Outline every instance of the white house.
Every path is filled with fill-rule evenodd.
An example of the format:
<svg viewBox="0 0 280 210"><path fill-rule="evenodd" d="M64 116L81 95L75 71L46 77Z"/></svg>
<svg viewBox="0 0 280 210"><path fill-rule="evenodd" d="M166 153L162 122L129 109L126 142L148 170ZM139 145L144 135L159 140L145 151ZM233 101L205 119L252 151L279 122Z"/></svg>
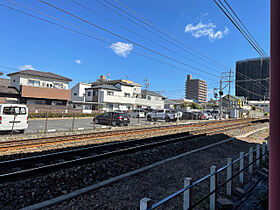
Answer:
<svg viewBox="0 0 280 210"><path fill-rule="evenodd" d="M20 95L20 103L29 104L34 104L57 105L66 105L70 98L70 90L68 90L71 79L49 72L45 72L32 70L24 70L9 74L6 76L10 76L10 87L14 87L19 91Z"/></svg>
<svg viewBox="0 0 280 210"><path fill-rule="evenodd" d="M252 105L260 108L264 110L264 112L269 112L270 110L270 101L247 101L249 105Z"/></svg>
<svg viewBox="0 0 280 210"><path fill-rule="evenodd" d="M84 83L78 84L72 88L72 92L71 95L73 107L78 104L78 100L80 101L80 105L83 105L83 109L94 110L103 110L108 111L123 110L133 109L137 107L140 108L145 108L164 109L164 97L159 94L152 91L141 90L141 85L128 80L106 80L105 76L100 76L102 77L96 82L92 83ZM81 108L79 107L75 106L75 108Z"/></svg>

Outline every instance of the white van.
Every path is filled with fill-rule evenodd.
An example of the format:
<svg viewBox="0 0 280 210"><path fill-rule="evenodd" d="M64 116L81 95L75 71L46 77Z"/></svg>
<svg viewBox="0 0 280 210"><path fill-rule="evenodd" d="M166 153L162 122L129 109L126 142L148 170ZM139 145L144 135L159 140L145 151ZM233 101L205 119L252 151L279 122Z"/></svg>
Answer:
<svg viewBox="0 0 280 210"><path fill-rule="evenodd" d="M15 104L0 104L0 131L7 131L16 130L20 132L20 133L24 133L24 132L28 127L28 109L25 105Z"/></svg>

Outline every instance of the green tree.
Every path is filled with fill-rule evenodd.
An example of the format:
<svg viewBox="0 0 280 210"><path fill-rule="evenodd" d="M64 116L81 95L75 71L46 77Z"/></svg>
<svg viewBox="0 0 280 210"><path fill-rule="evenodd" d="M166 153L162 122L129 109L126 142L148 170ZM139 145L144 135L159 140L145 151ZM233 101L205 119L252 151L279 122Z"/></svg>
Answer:
<svg viewBox="0 0 280 210"><path fill-rule="evenodd" d="M199 104L195 102L192 102L190 107L193 109L202 109L203 107Z"/></svg>

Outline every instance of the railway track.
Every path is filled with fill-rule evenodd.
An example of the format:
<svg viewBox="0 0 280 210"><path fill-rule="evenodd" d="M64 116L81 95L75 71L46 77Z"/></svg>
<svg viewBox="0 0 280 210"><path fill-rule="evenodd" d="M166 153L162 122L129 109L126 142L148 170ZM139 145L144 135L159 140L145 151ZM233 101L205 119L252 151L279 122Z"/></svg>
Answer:
<svg viewBox="0 0 280 210"><path fill-rule="evenodd" d="M12 160L0 162L0 182L6 181L29 175L33 175L41 172L48 171L69 166L88 162L92 162L109 157L121 154L129 153L143 150L180 141L185 141L209 134L213 134L228 130L241 128L252 123L252 121L248 121L237 124L223 125L223 126L212 128L203 128L190 132L185 132L161 136L130 140L123 141L92 146L88 146L84 148L75 149L54 153Z"/></svg>
<svg viewBox="0 0 280 210"><path fill-rule="evenodd" d="M183 125L179 125L165 126L149 128L133 129L120 130L100 132L96 133L81 134L69 135L65 136L47 137L31 139L25 139L12 141L8 141L0 142L0 152L3 151L14 150L26 148L30 147L43 146L54 144L70 142L75 141L79 141L99 139L111 137L124 136L139 134L146 133L151 132L149 133L155 132L186 128L197 127L201 127L213 124L216 125L228 123L237 124L241 122L251 122L256 120L250 119L237 119L239 120L216 121L204 123L200 123Z"/></svg>

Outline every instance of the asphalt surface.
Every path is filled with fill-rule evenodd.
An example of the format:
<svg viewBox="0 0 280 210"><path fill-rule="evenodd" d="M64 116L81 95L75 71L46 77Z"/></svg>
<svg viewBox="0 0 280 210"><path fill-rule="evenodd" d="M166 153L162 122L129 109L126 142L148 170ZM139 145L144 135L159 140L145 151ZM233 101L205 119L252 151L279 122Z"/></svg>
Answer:
<svg viewBox="0 0 280 210"><path fill-rule="evenodd" d="M49 130L64 131L68 131L72 129L73 121L73 119L48 119L48 121L44 120L39 120L35 119L33 120L29 120L29 123L28 128L25 133L35 133L42 132L46 129ZM78 118L74 120L74 129L91 129L95 128L106 127L106 125L94 124L92 118L84 119L80 119ZM151 124L144 118L140 118L140 124L144 125L145 124ZM138 124L138 119L132 118L130 124L130 125L134 125Z"/></svg>

